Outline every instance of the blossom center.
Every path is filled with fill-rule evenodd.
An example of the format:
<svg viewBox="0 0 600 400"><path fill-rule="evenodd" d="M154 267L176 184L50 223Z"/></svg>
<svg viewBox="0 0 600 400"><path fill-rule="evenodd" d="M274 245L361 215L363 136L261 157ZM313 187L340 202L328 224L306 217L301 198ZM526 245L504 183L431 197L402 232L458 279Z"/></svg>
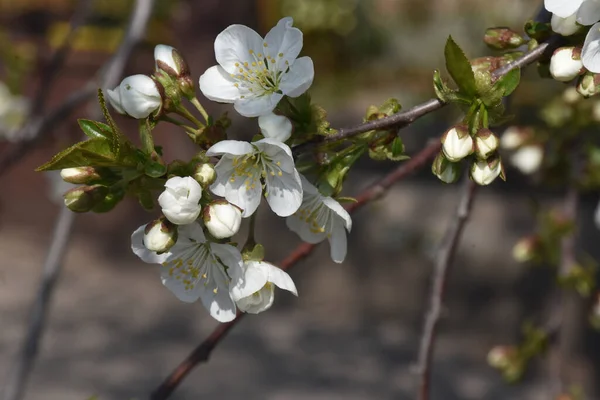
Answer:
<svg viewBox="0 0 600 400"><path fill-rule="evenodd" d="M332 230L330 225L333 223L333 219L331 215L331 210L325 206L318 196L313 196L304 204L303 204L295 214L299 219L308 224L311 232L315 234L319 234L327 232L328 237Z"/></svg>
<svg viewBox="0 0 600 400"><path fill-rule="evenodd" d="M268 174L272 177L277 176L282 176L281 163L280 161L273 162L273 159L262 152L257 152L255 153L234 157L232 162L233 168L233 172L230 178L230 182L233 183L238 179L243 179L246 190L255 189L257 184L260 184L261 178L266 178Z"/></svg>
<svg viewBox="0 0 600 400"><path fill-rule="evenodd" d="M239 61L234 64L236 69L235 73L231 73L231 77L235 80L234 86L238 88L243 94L239 98L244 99L247 95L253 97L258 97L275 93L281 93L279 87L283 75L289 71L289 62L286 60L284 64L285 68L281 69L278 61L283 59L284 53L279 53L271 56L267 42L263 42L264 53L257 53L253 50L249 50L249 56L248 61Z"/></svg>

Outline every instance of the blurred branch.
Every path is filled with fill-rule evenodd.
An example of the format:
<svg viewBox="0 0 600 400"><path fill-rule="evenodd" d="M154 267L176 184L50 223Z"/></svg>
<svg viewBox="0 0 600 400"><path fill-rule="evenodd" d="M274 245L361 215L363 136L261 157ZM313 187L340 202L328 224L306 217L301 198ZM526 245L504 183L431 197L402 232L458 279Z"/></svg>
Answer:
<svg viewBox="0 0 600 400"><path fill-rule="evenodd" d="M446 285L453 259L465 225L469 217L477 185L469 180L465 180L462 197L459 204L453 221L447 230L437 255L434 272L433 281L430 294L430 303L424 324L419 353L417 370L420 375L420 386L417 398L421 400L428 400L430 392L430 381L432 366L432 361L438 324L443 303Z"/></svg>
<svg viewBox="0 0 600 400"><path fill-rule="evenodd" d="M26 335L14 366L13 366L3 393L4 400L19 400L23 398L27 382L38 353L39 343L45 328L50 304L53 292L60 273L75 218L75 214L64 206L57 217L56 223L48 253L44 262L42 280L38 289ZM132 12L123 41L115 54L99 74L99 82L103 87L115 84L122 74L126 63L135 45L143 39L154 5L155 0L136 0ZM81 93L85 93L88 87L96 83L90 82L84 88ZM48 125L40 125L38 133L43 132L43 127ZM99 110L95 112L99 114Z"/></svg>
<svg viewBox="0 0 600 400"><path fill-rule="evenodd" d="M391 116L371 121L348 128L342 128L338 129L336 134L316 138L315 140L304 143L293 148L294 153L297 154L324 143L330 143L347 139L368 131L375 130L382 130L392 128L401 129L406 127L418 119L432 112L440 109L447 104L437 99L430 99L405 111L397 113ZM521 57L512 62L493 71L492 78L497 79L505 75L512 70L517 68L521 68L539 60L554 51L560 40L560 35L554 35L546 42L541 44Z"/></svg>
<svg viewBox="0 0 600 400"><path fill-rule="evenodd" d="M197 365L208 361L213 350L225 337L232 328L239 323L245 314L238 312L236 319L228 323L221 324L199 345L175 369L158 387L150 396L150 400L162 400L167 399ZM356 202L345 207L349 213L353 213L368 204L380 198L392 185L425 166L440 151L441 145L439 140L435 139L429 142L426 147L413 157L385 176L380 180L363 191L356 198ZM317 245L313 244L303 243L290 253L278 266L284 270L289 270L299 262L311 254Z"/></svg>

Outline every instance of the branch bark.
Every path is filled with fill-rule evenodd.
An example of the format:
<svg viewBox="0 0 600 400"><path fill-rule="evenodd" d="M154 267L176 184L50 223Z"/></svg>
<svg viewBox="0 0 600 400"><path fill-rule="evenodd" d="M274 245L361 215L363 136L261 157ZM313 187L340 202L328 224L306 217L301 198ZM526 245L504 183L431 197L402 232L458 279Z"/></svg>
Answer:
<svg viewBox="0 0 600 400"><path fill-rule="evenodd" d="M453 221L447 230L437 255L436 260L432 285L430 295L430 303L424 324L419 353L417 369L420 376L420 384L417 399L426 400L430 399L430 383L432 368L432 361L438 324L444 299L445 290L451 267L463 230L470 214L477 184L466 179L462 196Z"/></svg>
<svg viewBox="0 0 600 400"><path fill-rule="evenodd" d="M236 319L228 323L219 325L206 339L195 348L153 392L150 397L151 400L162 400L167 399L197 365L208 361L213 350L225 337L230 330L240 322L245 314L238 312ZM395 183L405 178L426 165L440 151L441 145L439 140L433 140L415 156L360 193L356 198L357 202L349 204L346 208L349 213L353 213L384 195L387 190ZM288 270L310 255L317 245L313 244L303 243L290 253L279 265L281 269Z"/></svg>

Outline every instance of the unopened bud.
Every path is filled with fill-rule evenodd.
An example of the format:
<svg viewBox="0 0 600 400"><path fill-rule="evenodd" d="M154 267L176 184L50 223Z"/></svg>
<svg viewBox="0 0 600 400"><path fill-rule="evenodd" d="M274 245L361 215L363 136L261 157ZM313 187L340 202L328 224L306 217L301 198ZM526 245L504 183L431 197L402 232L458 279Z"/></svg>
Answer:
<svg viewBox="0 0 600 400"><path fill-rule="evenodd" d="M100 179L101 177L97 171L94 167L75 167L73 168L66 168L61 170L60 173L61 178L66 182L74 184L88 184L92 182Z"/></svg>
<svg viewBox="0 0 600 400"><path fill-rule="evenodd" d="M572 35L576 33L581 29L581 25L577 24L577 13L572 13L574 14L566 18L559 17L555 14L553 14L551 21L552 30L557 33L563 36L568 36Z"/></svg>
<svg viewBox="0 0 600 400"><path fill-rule="evenodd" d="M208 188L216 179L216 174L215 169L213 165L209 163L202 163L197 165L194 172L193 177L204 189Z"/></svg>
<svg viewBox="0 0 600 400"><path fill-rule="evenodd" d="M432 173L438 177L442 182L447 183L452 183L456 182L459 178L460 174L460 164L451 162L444 156L443 152L440 152L435 159L432 165Z"/></svg>
<svg viewBox="0 0 600 400"><path fill-rule="evenodd" d="M155 47L154 54L156 69L163 71L168 75L174 78L177 78L183 76L189 76L190 74L189 66L178 50L173 47L166 45L160 44Z"/></svg>
<svg viewBox="0 0 600 400"><path fill-rule="evenodd" d="M477 158L486 159L490 156L495 152L499 145L499 141L497 137L488 129L483 128L478 131L475 136L475 145Z"/></svg>
<svg viewBox="0 0 600 400"><path fill-rule="evenodd" d="M500 157L496 156L490 158L486 160L481 160L473 162L470 173L471 178L479 185L488 185L492 182L499 176L503 173L503 168Z"/></svg>
<svg viewBox="0 0 600 400"><path fill-rule="evenodd" d="M542 164L544 153L543 147L540 145L528 145L520 148L513 153L510 157L511 164L521 171L524 174L529 175L538 171Z"/></svg>
<svg viewBox="0 0 600 400"><path fill-rule="evenodd" d="M109 190L106 186L98 185L94 185L92 186L81 186L70 190L65 193L64 198L65 205L73 212L88 212L105 198L109 191Z"/></svg>
<svg viewBox="0 0 600 400"><path fill-rule="evenodd" d="M456 163L473 152L474 148L473 140L469 134L467 126L463 125L457 125L446 131L441 140L443 145L442 148L445 155L448 160Z"/></svg>
<svg viewBox="0 0 600 400"><path fill-rule="evenodd" d="M239 230L241 224L242 214L240 208L237 207L225 201L214 201L203 209L203 220L207 229L212 236L218 239L228 238L236 234Z"/></svg>
<svg viewBox="0 0 600 400"><path fill-rule="evenodd" d="M508 368L512 364L516 354L516 349L512 346L495 346L488 352L487 359L488 364L492 367L498 369L502 370Z"/></svg>
<svg viewBox="0 0 600 400"><path fill-rule="evenodd" d="M146 248L157 253L163 253L167 251L176 243L178 236L177 226L168 221L166 218L160 218L146 225L144 232L144 237L143 242Z"/></svg>
<svg viewBox="0 0 600 400"><path fill-rule="evenodd" d="M500 27L498 28L490 28L486 30L484 37L484 42L489 46L495 49L503 50L508 49L513 49L519 47L525 43L525 41L523 37L509 28Z"/></svg>
<svg viewBox="0 0 600 400"><path fill-rule="evenodd" d="M520 239L514 246L512 250L512 255L514 259L518 262L523 263L531 261L535 259L540 249L540 240L538 236L533 235Z"/></svg>
<svg viewBox="0 0 600 400"><path fill-rule="evenodd" d="M500 148L507 150L514 150L518 148L524 144L532 135L532 133L530 129L517 126L510 126L505 130L500 139Z"/></svg>
<svg viewBox="0 0 600 400"><path fill-rule="evenodd" d="M554 52L551 58L550 65L550 73L555 80L566 82L570 81L580 75L585 71L581 58L581 48L571 47L562 47L554 51Z"/></svg>
<svg viewBox="0 0 600 400"><path fill-rule="evenodd" d="M600 93L600 74L596 74L591 72L587 72L582 76L580 77L577 85L576 89L579 94L585 98L588 98Z"/></svg>
<svg viewBox="0 0 600 400"><path fill-rule="evenodd" d="M573 105L577 103L582 100L582 97L578 91L575 87L569 86L564 91L562 97L563 100L566 104Z"/></svg>

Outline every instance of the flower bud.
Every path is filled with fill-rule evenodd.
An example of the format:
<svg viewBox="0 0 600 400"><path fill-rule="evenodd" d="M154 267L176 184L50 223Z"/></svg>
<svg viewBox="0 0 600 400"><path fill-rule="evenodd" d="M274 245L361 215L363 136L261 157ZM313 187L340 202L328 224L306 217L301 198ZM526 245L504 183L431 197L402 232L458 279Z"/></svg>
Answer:
<svg viewBox="0 0 600 400"><path fill-rule="evenodd" d="M94 185L92 186L81 186L67 191L64 195L64 200L65 206L69 208L72 211L81 213L90 211L93 207L104 199L110 190L106 186L98 185Z"/></svg>
<svg viewBox="0 0 600 400"><path fill-rule="evenodd" d="M481 160L473 162L470 173L471 178L479 185L488 185L496 179L500 175L503 173L503 169L500 157L492 157L486 160Z"/></svg>
<svg viewBox="0 0 600 400"><path fill-rule="evenodd" d="M514 259L518 262L523 263L531 261L536 258L537 254L540 249L540 238L534 235L522 238L515 244L512 250L512 255Z"/></svg>
<svg viewBox="0 0 600 400"><path fill-rule="evenodd" d="M544 153L543 147L540 145L528 145L522 147L513 153L510 158L510 163L522 172L522 173L527 175L532 174L539 170L542 164Z"/></svg>
<svg viewBox="0 0 600 400"><path fill-rule="evenodd" d="M215 201L205 207L203 214L203 218L205 225L209 232L214 238L219 239L228 238L236 234L239 230L241 223L242 216L241 209L225 201Z"/></svg>
<svg viewBox="0 0 600 400"><path fill-rule="evenodd" d="M202 195L202 189L199 183L191 177L174 177L169 179L165 184L165 191L159 196L158 201L163 213L169 221L177 225L185 225L194 222L198 217L202 208L199 203Z"/></svg>
<svg viewBox="0 0 600 400"><path fill-rule="evenodd" d="M484 37L484 42L492 48L501 50L518 48L525 43L525 40L517 33L508 28L502 27L497 28L490 28L486 30Z"/></svg>
<svg viewBox="0 0 600 400"><path fill-rule="evenodd" d="M551 21L551 26L553 31L563 36L568 36L572 35L576 33L581 29L581 25L578 25L576 21L577 17L577 13L575 13L567 18L563 18L553 14Z"/></svg>
<svg viewBox="0 0 600 400"><path fill-rule="evenodd" d="M60 173L61 178L66 182L74 184L88 184L94 181L101 179L101 177L94 167L75 167L71 168L66 168L61 170Z"/></svg>
<svg viewBox="0 0 600 400"><path fill-rule="evenodd" d="M118 87L113 90L107 90L108 100L116 111L122 114L126 114L137 119L142 119L147 117L161 107L162 103L162 97L156 82L151 78L145 75L138 74L131 76L125 78Z"/></svg>
<svg viewBox="0 0 600 400"><path fill-rule="evenodd" d="M510 126L505 130L500 139L500 147L505 150L514 150L518 148L523 145L526 141L530 139L533 134L530 128L526 128L517 126Z"/></svg>
<svg viewBox="0 0 600 400"><path fill-rule="evenodd" d="M216 177L216 173L213 164L209 163L203 163L197 165L195 169L193 177L203 188L207 188L215 181Z"/></svg>
<svg viewBox="0 0 600 400"><path fill-rule="evenodd" d="M457 181L460 175L460 164L451 162L444 156L443 152L440 152L435 159L432 165L432 173L438 177L442 182L447 183L453 183Z"/></svg>
<svg viewBox="0 0 600 400"><path fill-rule="evenodd" d="M577 85L576 89L579 94L585 98L588 98L600 93L600 74L596 74L591 72L587 72L582 76L580 77Z"/></svg>
<svg viewBox="0 0 600 400"><path fill-rule="evenodd" d="M495 152L499 145L499 141L497 137L488 129L483 128L478 131L475 136L475 144L477 158L486 159Z"/></svg>
<svg viewBox="0 0 600 400"><path fill-rule="evenodd" d="M512 346L495 346L488 352L487 359L488 364L492 367L498 369L504 369L510 366L515 357L516 353L516 349Z"/></svg>
<svg viewBox="0 0 600 400"><path fill-rule="evenodd" d="M171 223L164 218L160 218L146 225L144 232L144 237L143 242L145 247L149 250L159 253L163 253L167 251L176 243L178 235L177 226Z"/></svg>
<svg viewBox="0 0 600 400"><path fill-rule="evenodd" d="M474 145L473 140L469 134L467 126L462 125L458 125L449 129L443 136L441 140L443 145L442 147L444 154L449 161L457 162L469 155L473 152Z"/></svg>
<svg viewBox="0 0 600 400"><path fill-rule="evenodd" d="M160 44L155 47L154 54L156 70L161 70L165 72L170 76L175 78L183 76L190 76L190 71L187 63L181 55L178 50L173 47L166 45Z"/></svg>
<svg viewBox="0 0 600 400"><path fill-rule="evenodd" d="M581 58L581 48L571 47L562 47L554 51L554 52L551 58L550 65L550 73L554 79L563 82L567 82L572 80L585 71Z"/></svg>

